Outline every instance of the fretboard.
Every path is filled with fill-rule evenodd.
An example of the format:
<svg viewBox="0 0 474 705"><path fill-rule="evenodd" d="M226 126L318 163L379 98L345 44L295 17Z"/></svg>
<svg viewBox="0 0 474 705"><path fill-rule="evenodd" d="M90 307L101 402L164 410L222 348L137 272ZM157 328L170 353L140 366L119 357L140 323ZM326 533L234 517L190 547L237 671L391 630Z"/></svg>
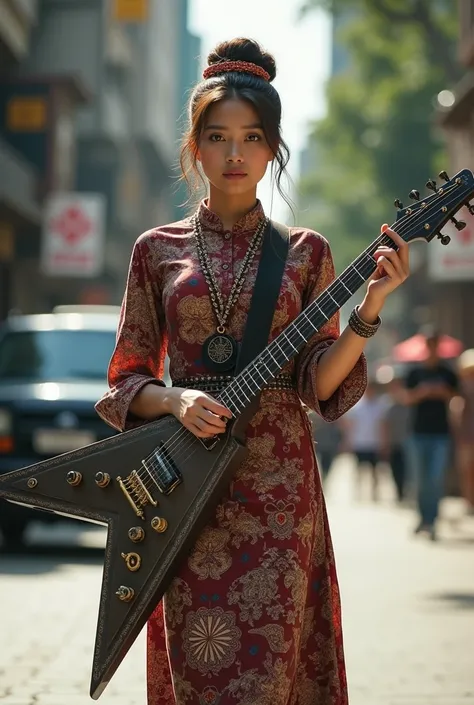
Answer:
<svg viewBox="0 0 474 705"><path fill-rule="evenodd" d="M334 315L367 280L375 270L376 262L372 255L381 244L388 244L393 247L393 243L385 236L381 236L373 243L350 265L313 301L275 338L267 346L257 358L239 373L218 397L220 401L232 411L235 416L239 415L261 391L263 387L277 376L289 361L293 359L326 322L330 320Z"/></svg>

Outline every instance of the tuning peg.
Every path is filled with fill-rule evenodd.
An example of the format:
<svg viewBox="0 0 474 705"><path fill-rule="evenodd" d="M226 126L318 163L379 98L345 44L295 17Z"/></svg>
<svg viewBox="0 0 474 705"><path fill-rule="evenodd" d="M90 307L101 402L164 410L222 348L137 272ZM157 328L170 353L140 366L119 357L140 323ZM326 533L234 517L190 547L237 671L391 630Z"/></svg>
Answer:
<svg viewBox="0 0 474 705"><path fill-rule="evenodd" d="M401 210L402 208L403 210L403 203L397 197L394 202L395 207Z"/></svg>
<svg viewBox="0 0 474 705"><path fill-rule="evenodd" d="M435 192L437 189L436 181L432 179L431 179L426 182L426 188L430 190Z"/></svg>
<svg viewBox="0 0 474 705"><path fill-rule="evenodd" d="M442 245L446 246L450 243L451 239L450 237L441 233L440 234L439 232L438 237L440 240Z"/></svg>
<svg viewBox="0 0 474 705"><path fill-rule="evenodd" d="M412 200L416 200L416 201L420 200L420 194L418 190L414 189L410 191L409 196Z"/></svg>
<svg viewBox="0 0 474 705"><path fill-rule="evenodd" d="M458 231L462 231L466 226L466 223L463 221L459 221L455 218L453 216L450 220L453 222L455 226Z"/></svg>
<svg viewBox="0 0 474 705"><path fill-rule="evenodd" d="M439 173L439 178L447 182L449 181L449 177L446 171L444 170L440 172Z"/></svg>

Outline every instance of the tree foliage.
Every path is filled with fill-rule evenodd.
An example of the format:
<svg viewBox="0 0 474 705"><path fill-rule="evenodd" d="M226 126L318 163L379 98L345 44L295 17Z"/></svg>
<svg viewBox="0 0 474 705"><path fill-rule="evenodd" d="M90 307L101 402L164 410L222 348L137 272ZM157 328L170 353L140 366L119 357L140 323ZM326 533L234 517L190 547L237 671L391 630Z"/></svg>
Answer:
<svg viewBox="0 0 474 705"><path fill-rule="evenodd" d="M425 182L443 167L443 141L435 119L437 93L455 83L459 70L455 64L457 19L453 0L309 0L303 11L324 7L334 13L341 27L335 38L347 51L347 64L341 72L331 77L327 87L327 113L325 118L315 123L310 138L309 151L313 156L313 165L300 183L302 219L307 224L322 232L332 243L338 271L378 234L380 223L394 221L392 205L395 197L403 199L411 188L423 189Z"/></svg>

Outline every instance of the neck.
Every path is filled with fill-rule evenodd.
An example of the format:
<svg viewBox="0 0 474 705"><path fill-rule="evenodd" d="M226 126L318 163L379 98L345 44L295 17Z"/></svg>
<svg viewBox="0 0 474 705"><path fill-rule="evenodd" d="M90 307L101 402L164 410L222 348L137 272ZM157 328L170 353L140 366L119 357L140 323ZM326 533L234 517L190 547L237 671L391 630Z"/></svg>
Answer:
<svg viewBox="0 0 474 705"><path fill-rule="evenodd" d="M210 192L207 204L208 208L220 218L223 224L225 230L232 230L235 224L244 216L254 208L257 202L256 189L244 194L240 194L235 196L231 196L215 189L210 185Z"/></svg>

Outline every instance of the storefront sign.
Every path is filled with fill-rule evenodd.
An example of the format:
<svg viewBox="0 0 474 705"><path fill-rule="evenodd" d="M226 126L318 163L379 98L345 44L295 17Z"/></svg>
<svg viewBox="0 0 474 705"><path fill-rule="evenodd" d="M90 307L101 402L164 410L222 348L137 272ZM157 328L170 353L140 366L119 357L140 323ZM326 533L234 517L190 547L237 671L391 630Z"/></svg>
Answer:
<svg viewBox="0 0 474 705"><path fill-rule="evenodd" d="M145 22L148 18L149 0L113 0L113 17L116 21L123 22Z"/></svg>
<svg viewBox="0 0 474 705"><path fill-rule="evenodd" d="M57 193L50 196L46 205L42 238L41 266L43 273L49 276L94 277L102 272L104 253L105 200L102 194L73 193Z"/></svg>
<svg viewBox="0 0 474 705"><path fill-rule="evenodd" d="M12 132L36 132L45 130L47 123L47 104L46 99L40 96L32 96L18 95L10 98L7 104L6 117L6 128Z"/></svg>
<svg viewBox="0 0 474 705"><path fill-rule="evenodd" d="M466 227L459 232L450 221L441 231L452 239L448 246L442 246L439 240L435 240L428 245L428 270L431 279L435 281L474 281L474 217L469 212L467 208L462 208L456 215L456 219L466 222Z"/></svg>

